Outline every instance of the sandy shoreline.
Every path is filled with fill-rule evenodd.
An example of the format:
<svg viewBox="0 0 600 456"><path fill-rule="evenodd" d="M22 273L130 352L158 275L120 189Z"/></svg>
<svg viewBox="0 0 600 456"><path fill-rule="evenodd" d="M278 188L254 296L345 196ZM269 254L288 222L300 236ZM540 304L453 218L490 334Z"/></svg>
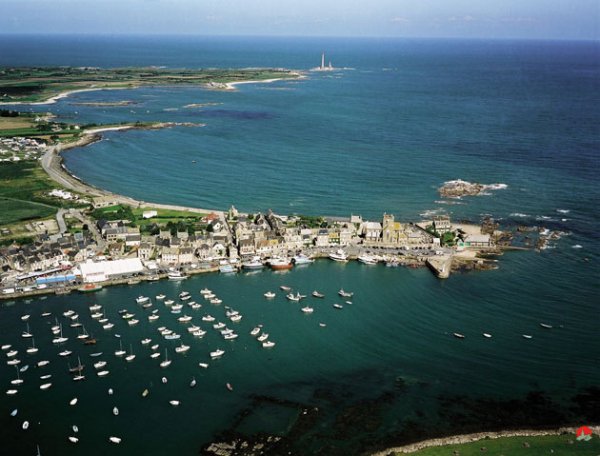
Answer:
<svg viewBox="0 0 600 456"><path fill-rule="evenodd" d="M569 434L575 435L577 427L562 427L557 429L539 430L525 430L486 432L458 435L435 439L431 439L402 446L390 448L372 454L372 456L387 456L395 454L393 453L404 454L413 453L426 448L450 445L455 445L479 441L485 439L494 439L506 437L521 437ZM589 426L592 430L594 434L600 435L600 426Z"/></svg>
<svg viewBox="0 0 600 456"><path fill-rule="evenodd" d="M0 102L0 105L32 105L30 106L39 105L45 105L54 104L61 99L65 98L72 94L84 92L96 91L103 90L115 90L124 89L121 87L99 87L95 88L78 89L62 92L43 101L33 102L24 102L20 101L10 102Z"/></svg>
<svg viewBox="0 0 600 456"><path fill-rule="evenodd" d="M223 217L223 212L218 210L147 202L117 194L95 187L85 182L73 174L64 166L61 153L68 150L80 147L84 147L94 143L102 139L101 133L108 131L123 131L141 128L129 125L123 126L100 128L85 131L80 139L74 142L66 144L61 144L49 148L40 161L42 167L51 179L58 183L62 186L82 194L92 197L109 196L118 203L140 208L148 207L169 210L186 211L205 214L213 212ZM158 124L151 128L166 128L177 125L170 123Z"/></svg>

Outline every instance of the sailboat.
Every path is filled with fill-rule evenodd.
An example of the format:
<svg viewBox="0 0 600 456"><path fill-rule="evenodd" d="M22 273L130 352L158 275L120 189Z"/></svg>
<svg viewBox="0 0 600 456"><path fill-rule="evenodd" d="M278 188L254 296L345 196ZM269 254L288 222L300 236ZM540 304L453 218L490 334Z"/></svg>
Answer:
<svg viewBox="0 0 600 456"><path fill-rule="evenodd" d="M27 330L22 333L22 337L25 338L30 338L34 336L30 333L29 323L28 322L26 323L27 329Z"/></svg>
<svg viewBox="0 0 600 456"><path fill-rule="evenodd" d="M83 332L77 336L77 339L87 339L89 336L85 328L85 326L82 326L83 330Z"/></svg>
<svg viewBox="0 0 600 456"><path fill-rule="evenodd" d="M164 360L160 363L160 367L162 368L166 368L167 367L171 364L171 360L168 359L168 356L167 349L165 349L165 360Z"/></svg>
<svg viewBox="0 0 600 456"><path fill-rule="evenodd" d="M122 344L121 340L119 340L120 348L119 350L115 351L115 356L120 357L126 354L126 351L122 349Z"/></svg>
<svg viewBox="0 0 600 456"><path fill-rule="evenodd" d="M11 380L11 384L14 385L19 385L23 383L25 381L22 379L20 379L19 372L19 370L17 366L15 366L15 368L17 372L17 379Z"/></svg>
<svg viewBox="0 0 600 456"><path fill-rule="evenodd" d="M120 415L119 414L119 409L115 406L113 409L113 414L116 416Z"/></svg>
<svg viewBox="0 0 600 456"><path fill-rule="evenodd" d="M33 337L32 339L32 346L28 348L27 348L26 352L29 354L33 354L38 352L38 348L35 345L35 341Z"/></svg>
<svg viewBox="0 0 600 456"><path fill-rule="evenodd" d="M69 339L67 337L63 337L62 330L62 323L60 326L59 334L60 333L59 337L56 338L52 340L52 343L56 344L60 344L65 342Z"/></svg>
<svg viewBox="0 0 600 456"><path fill-rule="evenodd" d="M130 354L125 357L125 360L128 362L130 362L134 360L136 356L133 352L132 346L130 343Z"/></svg>

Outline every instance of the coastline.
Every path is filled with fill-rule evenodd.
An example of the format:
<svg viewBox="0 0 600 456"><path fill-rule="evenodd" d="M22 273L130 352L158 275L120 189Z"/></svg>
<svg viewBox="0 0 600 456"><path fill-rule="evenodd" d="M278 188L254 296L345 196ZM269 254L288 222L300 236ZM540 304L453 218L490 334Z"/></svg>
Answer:
<svg viewBox="0 0 600 456"><path fill-rule="evenodd" d="M149 207L170 210L187 211L197 213L209 213L213 212L221 217L225 216L223 211L218 210L148 202L117 194L94 186L82 180L69 171L64 164L61 154L71 149L88 146L103 139L101 133L109 131L125 131L135 129L154 129L169 128L183 124L167 122L148 126L139 127L131 125L101 128L97 128L83 132L82 137L77 141L65 144L60 144L49 148L40 161L42 167L51 179L63 186L71 190L93 197L109 196L119 203L138 208ZM193 126L202 126L198 124Z"/></svg>
<svg viewBox="0 0 600 456"><path fill-rule="evenodd" d="M561 427L552 429L540 430L527 429L523 430L486 432L463 434L439 438L430 439L402 446L389 448L388 449L371 454L371 456L388 456L396 454L410 454L427 448L452 445L464 444L486 439L495 439L507 437L528 437L552 435L559 435L567 433L574 434L578 431L576 427ZM589 426L595 435L600 435L600 426Z"/></svg>
<svg viewBox="0 0 600 456"><path fill-rule="evenodd" d="M99 87L95 88L77 89L62 92L47 99L42 101L32 102L14 101L16 102L0 102L0 106L7 105L30 105L30 106L54 104L60 100L69 96L72 94L85 92L107 90L118 90L125 89L125 87Z"/></svg>

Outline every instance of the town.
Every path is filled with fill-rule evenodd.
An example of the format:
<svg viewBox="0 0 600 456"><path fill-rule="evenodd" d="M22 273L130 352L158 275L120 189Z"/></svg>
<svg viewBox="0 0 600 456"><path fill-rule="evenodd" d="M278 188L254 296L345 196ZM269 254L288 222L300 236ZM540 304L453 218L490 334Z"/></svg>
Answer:
<svg viewBox="0 0 600 456"><path fill-rule="evenodd" d="M452 223L448 215L442 215L417 223L401 223L392 214L383 214L382 221L368 221L357 215L348 218L330 217L286 216L273 213L241 213L232 206L228 211L203 214L189 213L190 218L178 219L160 209L133 208L121 205L109 196L92 197L90 209L71 208L59 210L54 220L30 223L37 233L33 242L20 245L16 243L0 248L1 287L0 298L49 293L65 294L73 290L94 291L111 284L133 284L143 280L157 280L161 278L180 280L192 274L207 272L236 273L241 270L262 268L285 269L320 258L342 261L356 260L365 264L383 263L388 267L406 266L414 268L428 265L439 278L447 278L451 270L461 265L481 269L495 268L492 261L478 256L481 252L496 253L501 234L492 220L480 225ZM55 189L50 194L56 198L77 199L71 192Z"/></svg>

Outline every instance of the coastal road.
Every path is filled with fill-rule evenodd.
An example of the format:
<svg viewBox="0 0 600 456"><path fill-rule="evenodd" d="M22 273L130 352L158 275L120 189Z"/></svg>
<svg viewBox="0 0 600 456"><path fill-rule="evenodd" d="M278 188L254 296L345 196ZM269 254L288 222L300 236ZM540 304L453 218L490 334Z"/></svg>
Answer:
<svg viewBox="0 0 600 456"><path fill-rule="evenodd" d="M57 224L58 222L59 232L62 234L66 232L67 231L67 227L64 218L64 214L68 211L62 208L57 211L56 216Z"/></svg>

